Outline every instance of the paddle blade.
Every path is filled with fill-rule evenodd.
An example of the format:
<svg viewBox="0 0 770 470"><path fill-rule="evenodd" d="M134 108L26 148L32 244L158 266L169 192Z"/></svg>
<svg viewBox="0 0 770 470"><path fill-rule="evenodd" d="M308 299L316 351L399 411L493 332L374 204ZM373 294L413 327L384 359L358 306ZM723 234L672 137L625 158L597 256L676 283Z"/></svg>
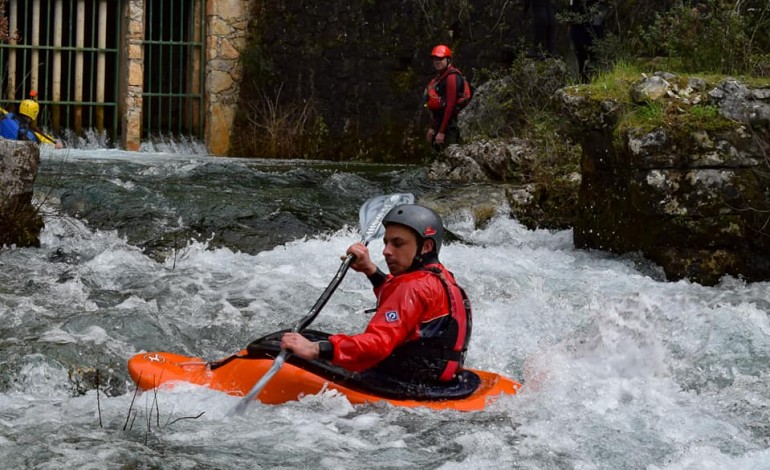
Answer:
<svg viewBox="0 0 770 470"><path fill-rule="evenodd" d="M382 237L384 233L383 219L392 208L404 204L410 204L414 203L414 195L410 193L399 193L395 194L374 197L366 201L361 207L359 213L359 225L362 232L363 243L367 244L376 238Z"/></svg>

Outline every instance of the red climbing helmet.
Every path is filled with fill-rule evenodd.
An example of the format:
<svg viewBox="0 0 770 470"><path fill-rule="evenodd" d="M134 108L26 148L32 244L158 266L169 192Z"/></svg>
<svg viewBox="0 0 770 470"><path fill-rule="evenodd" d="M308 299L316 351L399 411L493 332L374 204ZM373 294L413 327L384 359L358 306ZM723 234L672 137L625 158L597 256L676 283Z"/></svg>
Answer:
<svg viewBox="0 0 770 470"><path fill-rule="evenodd" d="M444 45L438 45L433 48L431 55L434 57L443 58L452 58L452 52L450 48Z"/></svg>

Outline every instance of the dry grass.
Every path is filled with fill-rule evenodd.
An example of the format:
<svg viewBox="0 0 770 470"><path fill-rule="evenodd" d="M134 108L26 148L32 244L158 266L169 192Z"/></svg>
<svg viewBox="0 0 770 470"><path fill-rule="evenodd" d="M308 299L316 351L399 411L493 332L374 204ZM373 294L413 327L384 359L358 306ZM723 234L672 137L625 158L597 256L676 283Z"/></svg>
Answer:
<svg viewBox="0 0 770 470"><path fill-rule="evenodd" d="M282 99L281 95L283 87L282 84L273 97L264 92L258 92L258 98L247 106L247 135L241 136L241 147L251 156L266 158L286 158L313 157L318 151L320 142L319 121L315 101L312 96L301 103L297 103Z"/></svg>

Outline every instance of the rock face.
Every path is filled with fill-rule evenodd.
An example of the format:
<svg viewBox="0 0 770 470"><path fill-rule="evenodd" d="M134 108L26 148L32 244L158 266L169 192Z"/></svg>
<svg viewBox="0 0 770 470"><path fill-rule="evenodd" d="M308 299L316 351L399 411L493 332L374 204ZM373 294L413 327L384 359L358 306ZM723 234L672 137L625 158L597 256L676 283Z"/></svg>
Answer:
<svg viewBox="0 0 770 470"><path fill-rule="evenodd" d="M29 142L22 142L0 138L0 248L4 245L29 246L39 246L39 233L43 226L42 217L32 203L33 189L40 161L39 148L37 144Z"/></svg>
<svg viewBox="0 0 770 470"><path fill-rule="evenodd" d="M662 266L669 280L686 279L709 285L715 284L725 273L752 281L770 279L770 121L770 89L750 87L731 78L709 88L703 80L660 73L653 77L645 77L630 87L630 96L624 100L608 98L591 90L590 86L564 88L557 94L583 148L581 185L579 195L579 215L574 224L574 240L577 247L601 249L619 253L639 251ZM628 116L642 108L659 110L660 114L654 121L629 121Z"/></svg>

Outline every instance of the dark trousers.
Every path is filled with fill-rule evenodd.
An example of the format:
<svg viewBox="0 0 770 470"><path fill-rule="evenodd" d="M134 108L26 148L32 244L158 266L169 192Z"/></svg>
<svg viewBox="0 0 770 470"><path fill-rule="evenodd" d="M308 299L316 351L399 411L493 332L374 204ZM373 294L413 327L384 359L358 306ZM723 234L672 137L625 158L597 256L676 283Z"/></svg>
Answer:
<svg viewBox="0 0 770 470"><path fill-rule="evenodd" d="M434 140L432 147L437 151L441 151L449 145L458 144L462 143L460 134L460 130L457 121L457 117L451 119L447 126L445 133L445 137L443 145L437 145ZM435 128L434 129L437 133L439 129Z"/></svg>
<svg viewBox="0 0 770 470"><path fill-rule="evenodd" d="M603 15L602 4L594 0L574 0L571 8L572 12L582 17L579 22L570 26L570 36L573 44L578 65L578 71L582 82L586 83L590 81L591 72L595 71L597 58L595 48L595 41L604 37Z"/></svg>

